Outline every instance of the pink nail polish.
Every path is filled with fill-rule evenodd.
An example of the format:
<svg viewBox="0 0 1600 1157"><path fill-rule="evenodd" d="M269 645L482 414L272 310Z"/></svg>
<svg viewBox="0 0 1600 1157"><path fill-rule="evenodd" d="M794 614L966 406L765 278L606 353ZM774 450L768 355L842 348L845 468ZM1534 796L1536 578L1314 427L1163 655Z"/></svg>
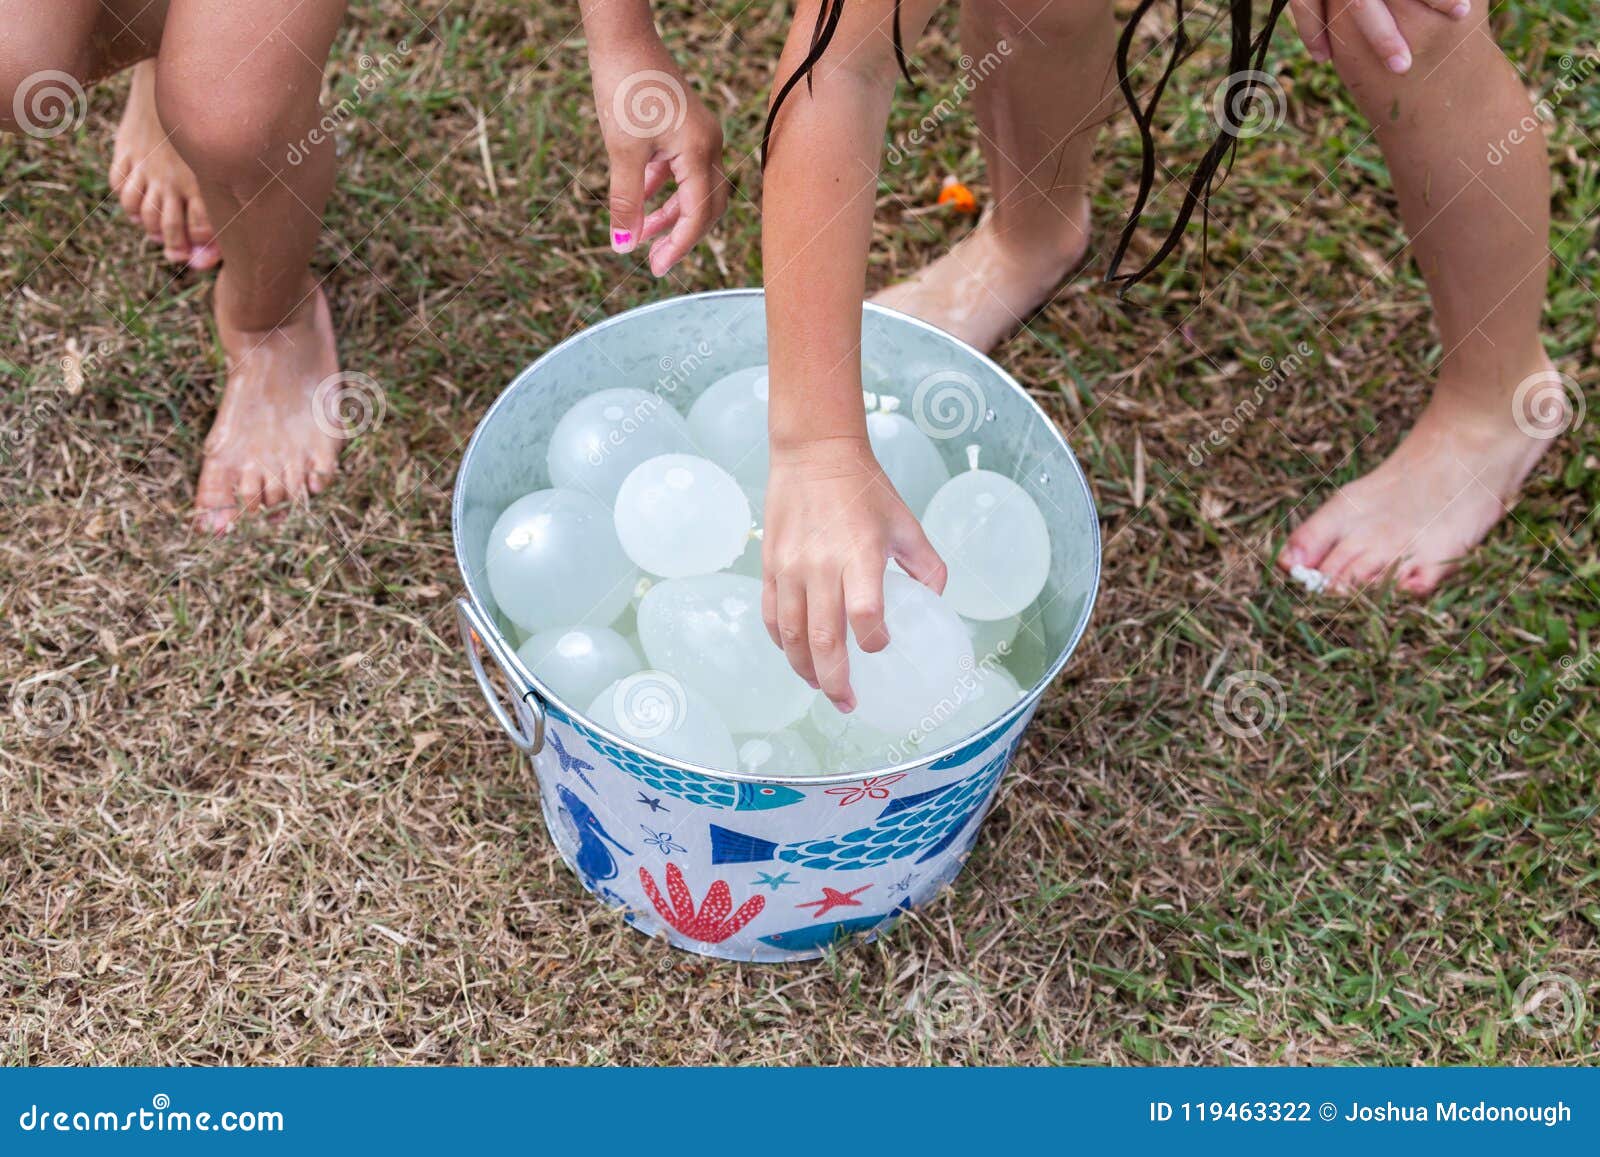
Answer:
<svg viewBox="0 0 1600 1157"><path fill-rule="evenodd" d="M617 253L626 252L632 247L633 239L631 231L623 229L612 229L612 246Z"/></svg>
<svg viewBox="0 0 1600 1157"><path fill-rule="evenodd" d="M1470 4L1466 2L1462 2L1452 9L1452 16L1458 19L1465 19L1470 13L1471 9Z"/></svg>
<svg viewBox="0 0 1600 1157"><path fill-rule="evenodd" d="M1408 70L1412 61L1408 55L1398 53L1388 58L1387 65L1391 71L1397 74L1402 74Z"/></svg>

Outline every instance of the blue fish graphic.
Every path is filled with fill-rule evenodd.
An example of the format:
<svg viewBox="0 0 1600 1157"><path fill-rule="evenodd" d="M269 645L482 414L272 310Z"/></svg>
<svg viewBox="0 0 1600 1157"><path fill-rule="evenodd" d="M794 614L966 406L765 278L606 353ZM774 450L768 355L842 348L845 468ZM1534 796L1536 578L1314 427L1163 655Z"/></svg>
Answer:
<svg viewBox="0 0 1600 1157"><path fill-rule="evenodd" d="M559 736L554 729L549 729L546 736L552 745L560 763L561 771L575 774L591 791L595 791L594 786L585 774L585 772L594 770L594 765L567 752Z"/></svg>
<svg viewBox="0 0 1600 1157"><path fill-rule="evenodd" d="M710 825L712 863L759 863L777 860L806 868L834 870L860 870L916 855L923 863L947 849L986 804L991 790L1007 766L1012 748L1007 748L965 780L890 801L873 824L838 836L782 844Z"/></svg>
<svg viewBox="0 0 1600 1157"><path fill-rule="evenodd" d="M599 882L615 878L618 874L618 866L608 847L607 842L628 856L633 854L605 830L591 808L566 786L557 784L556 789L560 803L560 813L578 844L576 863L580 873L592 891Z"/></svg>
<svg viewBox="0 0 1600 1157"><path fill-rule="evenodd" d="M700 806L739 811L763 811L789 806L805 798L802 792L782 785L721 781L693 775L640 757L597 736L590 736L589 742L626 774L658 791Z"/></svg>
<svg viewBox="0 0 1600 1157"><path fill-rule="evenodd" d="M762 942L777 948L793 951L805 951L825 947L881 927L911 908L910 902L907 898L888 913L813 925L760 937Z"/></svg>

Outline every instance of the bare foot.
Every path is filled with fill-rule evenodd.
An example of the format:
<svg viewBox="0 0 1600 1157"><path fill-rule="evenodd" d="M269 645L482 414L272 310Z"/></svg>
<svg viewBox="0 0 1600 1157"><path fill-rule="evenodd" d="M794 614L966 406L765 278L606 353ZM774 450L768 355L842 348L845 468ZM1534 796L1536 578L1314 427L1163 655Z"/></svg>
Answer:
<svg viewBox="0 0 1600 1157"><path fill-rule="evenodd" d="M1520 391L1515 406L1510 398L1488 405L1442 382L1412 430L1388 458L1373 471L1343 487L1292 534L1276 562L1284 571L1306 566L1322 574L1329 589L1345 593L1378 580L1392 577L1399 589L1421 596L1432 592L1508 510L1528 473L1566 424L1569 403L1560 378L1546 360L1525 382L1535 382L1535 397Z"/></svg>
<svg viewBox="0 0 1600 1157"><path fill-rule="evenodd" d="M270 331L247 331L228 324L228 271L224 269L217 282L217 322L227 361L227 381L215 422L205 444L205 457L197 490L195 524L202 530L225 532L243 512L301 501L323 489L334 471L345 428L339 409L343 387L330 311L321 289L308 286L306 300L286 323Z"/></svg>
<svg viewBox="0 0 1600 1157"><path fill-rule="evenodd" d="M221 255L193 173L174 148L156 110L154 61L144 61L134 67L129 99L115 137L110 181L126 214L142 224L150 239L163 244L166 260L204 271L218 264Z"/></svg>
<svg viewBox="0 0 1600 1157"><path fill-rule="evenodd" d="M1088 246L1089 204L1084 196L1078 222L1050 237L1002 234L987 214L970 234L912 278L888 287L871 300L931 323L985 352L996 346L1053 296L1064 280L1080 263Z"/></svg>

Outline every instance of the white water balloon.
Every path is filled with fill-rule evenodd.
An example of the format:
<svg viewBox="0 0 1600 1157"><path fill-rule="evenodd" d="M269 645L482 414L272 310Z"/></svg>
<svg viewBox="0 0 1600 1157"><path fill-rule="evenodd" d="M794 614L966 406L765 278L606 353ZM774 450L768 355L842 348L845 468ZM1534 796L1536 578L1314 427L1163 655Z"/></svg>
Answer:
<svg viewBox="0 0 1600 1157"><path fill-rule="evenodd" d="M731 727L744 734L772 731L791 725L803 716L817 693L795 673L767 633L761 617L761 583L756 579L734 574L714 574L667 580L653 586L638 606L638 623L641 641L651 665L675 675L707 697Z"/></svg>
<svg viewBox="0 0 1600 1157"><path fill-rule="evenodd" d="M1020 616L1012 616L1002 619L987 621L962 618L973 643L974 655L980 663L986 656L995 656L1003 659L1011 653L1013 643L1021 624Z"/></svg>
<svg viewBox="0 0 1600 1157"><path fill-rule="evenodd" d="M857 701L856 711L868 725L900 736L918 729L925 718L952 695L960 676L973 668L972 642L958 615L934 592L904 574L889 570L884 576L884 620L891 642L882 650L871 655L861 650L852 633L848 644L849 679Z"/></svg>
<svg viewBox="0 0 1600 1157"><path fill-rule="evenodd" d="M847 716L839 712L825 696L817 695L805 720L796 727L799 734L814 746L828 772L864 771L897 765L913 758L915 747L905 738L900 739L863 721L858 711Z"/></svg>
<svg viewBox="0 0 1600 1157"><path fill-rule="evenodd" d="M953 710L920 740L920 746L929 751L958 741L992 723L1017 704L1023 693L1017 682L1005 668L994 662L979 666L960 680L952 704Z"/></svg>
<svg viewBox="0 0 1600 1157"><path fill-rule="evenodd" d="M614 511L616 534L629 558L648 573L667 578L709 574L730 566L745 550L751 530L751 513L748 501L732 476L709 459L689 454L663 454L642 463L629 474L618 491Z"/></svg>
<svg viewBox="0 0 1600 1157"><path fill-rule="evenodd" d="M740 771L772 776L813 774L822 770L822 764L814 750L796 730L786 728L764 735L735 736Z"/></svg>
<svg viewBox="0 0 1600 1157"><path fill-rule="evenodd" d="M927 537L948 566L949 576L943 597L960 615L985 622L1018 615L1036 599L1049 576L1051 547L1047 525L1036 504L1018 484L995 472L976 469L958 474L935 493L922 518Z"/></svg>
<svg viewBox="0 0 1600 1157"><path fill-rule="evenodd" d="M686 420L662 397L636 388L613 388L590 394L572 406L556 425L547 452L547 465L553 486L583 490L609 505L632 468L662 453L694 451Z"/></svg>
<svg viewBox="0 0 1600 1157"><path fill-rule="evenodd" d="M714 769L731 770L737 768L737 752L730 732L714 707L704 697L668 672L648 669L628 676L602 690L589 706L588 716L600 725L662 755Z"/></svg>
<svg viewBox="0 0 1600 1157"><path fill-rule="evenodd" d="M768 470L768 373L765 364L736 371L716 381L703 392L690 409L687 422L691 435L702 453L732 474L748 494L764 491Z"/></svg>
<svg viewBox="0 0 1600 1157"><path fill-rule="evenodd" d="M578 624L606 625L614 621L631 599L638 575L618 541L610 511L590 495L571 489L539 490L515 501L500 515L490 534L484 562L491 593L503 613L526 632L534 633L556 626Z"/></svg>
<svg viewBox="0 0 1600 1157"><path fill-rule="evenodd" d="M518 657L565 702L575 707L588 704L608 685L643 669L643 658L623 636L611 628L590 626L557 627L538 633L524 642L517 650Z"/></svg>
<svg viewBox="0 0 1600 1157"><path fill-rule="evenodd" d="M938 489L950 479L950 472L934 443L912 420L899 413L879 411L867 414L866 422L872 451L896 490L914 514L920 516Z"/></svg>

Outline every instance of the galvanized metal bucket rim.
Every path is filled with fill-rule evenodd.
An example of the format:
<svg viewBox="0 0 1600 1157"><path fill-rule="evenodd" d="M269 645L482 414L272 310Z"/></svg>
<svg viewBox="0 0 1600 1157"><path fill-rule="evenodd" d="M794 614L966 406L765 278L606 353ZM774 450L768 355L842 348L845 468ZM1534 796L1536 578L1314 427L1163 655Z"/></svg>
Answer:
<svg viewBox="0 0 1600 1157"><path fill-rule="evenodd" d="M865 770L802 776L774 776L705 767L661 754L592 721L584 710L575 710L535 676L512 647L494 657L501 667L508 660L515 670L504 674L513 676L539 698L540 734L542 739L544 704L551 704L569 719L581 720L583 725L615 744L652 762L719 781L804 787L842 784L889 772L914 772L936 763L1005 727L1039 700L1070 659L1088 626L1099 591L1102 541L1092 493L1085 474L1060 429L1031 395L1005 370L978 349L919 318L867 301L865 312L884 314L941 338L985 364L1028 405L1064 452L1073 477L1091 513L1092 573L1086 600L1065 646L1043 676L1018 700L1016 707L990 724L912 762ZM539 369L571 345L625 321L691 301L732 298L762 298L765 292L758 288L737 288L681 295L613 315L562 340L520 371L497 397L476 426L458 469L452 500L452 536L457 565L465 583L472 611L491 625L481 611L487 604L480 598L479 581L485 576L473 574L466 560L461 531L465 521L464 479L480 439L502 406ZM527 692L515 697L525 701Z"/></svg>

